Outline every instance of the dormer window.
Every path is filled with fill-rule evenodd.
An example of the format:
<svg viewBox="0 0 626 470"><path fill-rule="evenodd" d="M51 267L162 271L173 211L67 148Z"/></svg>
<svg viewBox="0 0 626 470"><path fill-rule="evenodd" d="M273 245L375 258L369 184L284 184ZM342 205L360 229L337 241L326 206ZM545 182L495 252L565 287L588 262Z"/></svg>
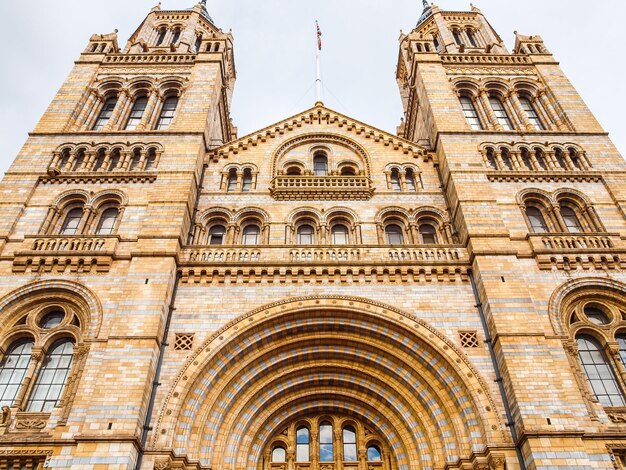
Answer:
<svg viewBox="0 0 626 470"><path fill-rule="evenodd" d="M315 176L328 176L328 159L325 153L320 152L315 154L313 164L314 162L314 172Z"/></svg>

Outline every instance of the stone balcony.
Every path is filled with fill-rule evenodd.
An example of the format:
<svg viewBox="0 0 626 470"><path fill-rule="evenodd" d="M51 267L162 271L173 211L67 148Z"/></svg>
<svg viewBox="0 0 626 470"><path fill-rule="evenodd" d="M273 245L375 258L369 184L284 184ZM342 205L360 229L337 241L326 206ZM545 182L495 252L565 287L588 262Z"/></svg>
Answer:
<svg viewBox="0 0 626 470"><path fill-rule="evenodd" d="M107 272L110 268L119 240L118 236L74 236L56 235L46 236L30 235L25 237L21 247L15 251L13 263L13 272L35 271L40 272L63 272L67 270L74 272L89 272L93 270L100 272Z"/></svg>
<svg viewBox="0 0 626 470"><path fill-rule="evenodd" d="M374 192L371 179L363 176L298 176L285 175L275 177L271 183L270 193L274 199L281 200L368 200L373 196Z"/></svg>

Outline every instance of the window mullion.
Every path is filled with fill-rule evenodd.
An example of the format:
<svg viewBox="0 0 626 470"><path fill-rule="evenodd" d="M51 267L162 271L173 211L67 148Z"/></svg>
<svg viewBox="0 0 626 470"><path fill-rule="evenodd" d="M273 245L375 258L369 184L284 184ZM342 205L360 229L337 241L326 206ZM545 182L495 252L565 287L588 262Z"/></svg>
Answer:
<svg viewBox="0 0 626 470"><path fill-rule="evenodd" d="M22 384L14 402L14 406L21 410L25 409L22 405L25 403L26 396L27 398L32 391L33 386L39 373L40 373L45 355L41 347L33 347L32 352L32 358L27 371L24 377Z"/></svg>

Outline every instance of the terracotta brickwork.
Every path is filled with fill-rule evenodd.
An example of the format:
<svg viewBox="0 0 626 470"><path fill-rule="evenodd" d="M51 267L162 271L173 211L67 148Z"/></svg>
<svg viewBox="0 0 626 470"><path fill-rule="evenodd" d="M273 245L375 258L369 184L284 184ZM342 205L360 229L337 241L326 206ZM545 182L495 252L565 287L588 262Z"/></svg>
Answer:
<svg viewBox="0 0 626 470"><path fill-rule="evenodd" d="M518 35L511 53L480 11L450 12L426 5L414 31L401 37L397 77L405 114L396 136L324 107L323 103L241 138L228 114L236 77L232 36L217 28L202 2L189 10L165 11L156 6L122 49L115 34L93 35L68 77L0 184L0 468L281 470L626 469L626 232L624 179L626 164L566 77L540 37Z"/></svg>

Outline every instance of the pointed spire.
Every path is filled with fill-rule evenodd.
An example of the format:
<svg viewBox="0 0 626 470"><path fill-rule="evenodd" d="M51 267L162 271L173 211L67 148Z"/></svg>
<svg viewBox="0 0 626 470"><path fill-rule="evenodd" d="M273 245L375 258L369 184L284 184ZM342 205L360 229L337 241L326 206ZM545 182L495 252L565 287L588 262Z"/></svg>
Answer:
<svg viewBox="0 0 626 470"><path fill-rule="evenodd" d="M426 9L430 6L429 5L427 0L423 0L423 4L425 10Z"/></svg>
<svg viewBox="0 0 626 470"><path fill-rule="evenodd" d="M428 2L428 0L422 0L424 8L420 18L419 19L416 27L423 23L423 22L431 16L432 16L432 7Z"/></svg>
<svg viewBox="0 0 626 470"><path fill-rule="evenodd" d="M207 7L207 0L199 0L198 5L200 8L201 14L206 18L212 23L214 24L214 23L208 12Z"/></svg>

